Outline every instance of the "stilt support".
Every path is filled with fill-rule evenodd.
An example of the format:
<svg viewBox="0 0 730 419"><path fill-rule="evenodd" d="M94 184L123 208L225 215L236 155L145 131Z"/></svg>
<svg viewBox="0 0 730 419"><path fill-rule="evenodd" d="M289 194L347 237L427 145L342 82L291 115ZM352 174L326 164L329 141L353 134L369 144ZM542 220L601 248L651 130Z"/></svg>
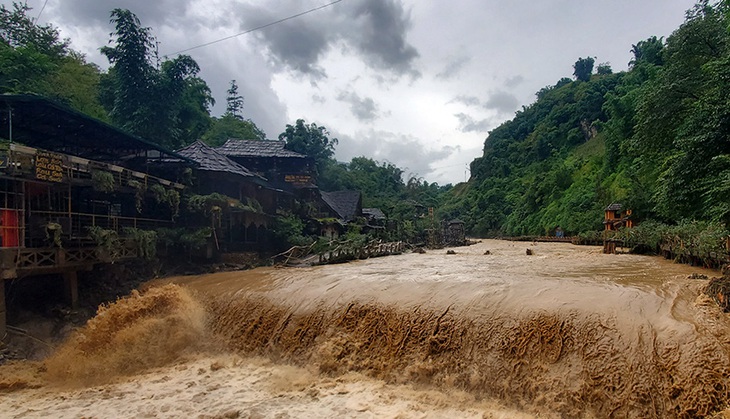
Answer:
<svg viewBox="0 0 730 419"><path fill-rule="evenodd" d="M5 294L5 280L0 279L0 339L2 339L6 336L7 330L7 325Z"/></svg>
<svg viewBox="0 0 730 419"><path fill-rule="evenodd" d="M65 291L67 302L73 309L77 309L79 305L78 300L78 280L76 271L68 271L63 273L65 289Z"/></svg>

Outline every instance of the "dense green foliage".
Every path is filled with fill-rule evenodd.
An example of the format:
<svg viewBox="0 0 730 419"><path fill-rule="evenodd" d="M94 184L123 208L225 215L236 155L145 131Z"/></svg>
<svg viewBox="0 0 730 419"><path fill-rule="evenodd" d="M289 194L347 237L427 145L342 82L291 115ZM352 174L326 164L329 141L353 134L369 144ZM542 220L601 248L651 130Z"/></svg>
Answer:
<svg viewBox="0 0 730 419"><path fill-rule="evenodd" d="M306 155L314 159L317 171L322 172L325 165L334 154L335 147L338 143L338 138L330 138L329 133L325 126L318 126L314 123L308 124L302 119L298 119L294 125L287 124L285 131L279 135L278 139L286 142L286 148L293 151Z"/></svg>
<svg viewBox="0 0 730 419"><path fill-rule="evenodd" d="M102 47L101 51L108 59L112 66L102 82L105 93L103 102L113 122L127 131L172 149L180 147L197 139L207 130L210 124L209 106L214 102L207 84L197 76L200 70L198 65L190 56L182 55L155 66L154 41L149 28L142 27L137 17L128 10L114 9L111 13L111 21L115 28L113 34L115 45Z"/></svg>
<svg viewBox="0 0 730 419"><path fill-rule="evenodd" d="M444 216L463 218L472 233L482 235L548 234L560 225L569 234L601 229L603 207L613 202L621 202L633 208L638 219L652 219L670 224L686 218L730 224L730 54L728 7L724 4L702 1L687 14L686 22L665 40L653 37L633 45L629 71L618 73L603 70L586 78L584 69L591 63L581 58L576 64L576 82L565 79L538 92L536 102L518 112L514 119L491 131L485 142L483 156L472 161L470 181L453 189L441 210Z"/></svg>

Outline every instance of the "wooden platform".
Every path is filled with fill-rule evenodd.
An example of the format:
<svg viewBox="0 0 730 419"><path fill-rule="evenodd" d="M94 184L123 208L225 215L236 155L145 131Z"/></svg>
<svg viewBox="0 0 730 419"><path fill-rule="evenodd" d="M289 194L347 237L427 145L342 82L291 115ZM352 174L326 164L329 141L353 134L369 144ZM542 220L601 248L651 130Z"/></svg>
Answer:
<svg viewBox="0 0 730 419"><path fill-rule="evenodd" d="M76 307L78 303L78 295L77 272L92 269L95 264L113 262L136 258L138 255L136 249L124 248L115 248L111 252L95 247L69 249L61 248L0 248L0 339L4 338L7 332L6 317L7 312L4 292L5 286L5 280L15 279L39 275L58 274L64 281L65 297L71 307Z"/></svg>

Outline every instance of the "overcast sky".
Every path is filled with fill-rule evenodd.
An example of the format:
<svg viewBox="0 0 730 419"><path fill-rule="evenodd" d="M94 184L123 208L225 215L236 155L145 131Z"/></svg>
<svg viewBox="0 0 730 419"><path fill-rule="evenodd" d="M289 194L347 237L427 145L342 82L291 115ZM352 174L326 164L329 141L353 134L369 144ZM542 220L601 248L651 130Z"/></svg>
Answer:
<svg viewBox="0 0 730 419"><path fill-rule="evenodd" d="M272 140L299 117L327 128L339 141L335 157L342 162L360 155L400 166L408 177L417 176L441 184L463 182L468 175L467 164L480 155L488 131L514 116L516 110L535 101L535 91L573 74L572 66L579 57L596 56L596 63L608 62L616 72L626 70L632 45L653 35L668 37L684 20L684 12L696 3L691 0L354 0L343 0L331 6L268 28L187 52L196 60L217 101L213 114L220 115L225 109L225 95L231 79L235 79L245 100L244 116L253 120ZM114 8L127 8L137 15L144 26L151 27L163 56L251 29L328 3L333 0L116 0L27 0L33 17L40 15L40 23L51 23L73 42L71 47L86 54L88 59L106 69L108 63L98 50L110 40L109 12Z"/></svg>

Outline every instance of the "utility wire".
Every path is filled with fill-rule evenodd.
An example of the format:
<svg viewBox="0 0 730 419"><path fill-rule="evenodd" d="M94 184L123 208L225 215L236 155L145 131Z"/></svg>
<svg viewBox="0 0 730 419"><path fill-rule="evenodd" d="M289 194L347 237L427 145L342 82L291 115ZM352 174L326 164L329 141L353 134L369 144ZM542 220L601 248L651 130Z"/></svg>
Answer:
<svg viewBox="0 0 730 419"><path fill-rule="evenodd" d="M39 22L40 17L44 10L48 2L48 0L45 0L44 4L43 5L36 18L36 23Z"/></svg>
<svg viewBox="0 0 730 419"><path fill-rule="evenodd" d="M256 31L281 23L307 14L329 7L343 0L336 0L329 3L294 15L260 26L232 35L212 41L181 50L175 52L169 55L176 55L196 49L211 45L230 39Z"/></svg>

